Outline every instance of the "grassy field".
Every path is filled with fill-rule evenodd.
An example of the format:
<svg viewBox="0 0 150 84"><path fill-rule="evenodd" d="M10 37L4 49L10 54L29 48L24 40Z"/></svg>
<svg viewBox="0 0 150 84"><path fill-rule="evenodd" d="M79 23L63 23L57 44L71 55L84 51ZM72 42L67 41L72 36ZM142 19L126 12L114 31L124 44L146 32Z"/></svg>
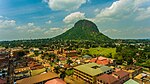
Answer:
<svg viewBox="0 0 150 84"><path fill-rule="evenodd" d="M109 53L111 53L113 57L114 57L114 56L116 53L116 48L105 48L99 47L97 48L90 48L89 50L89 54L94 55L94 54L99 55L106 56L111 54Z"/></svg>

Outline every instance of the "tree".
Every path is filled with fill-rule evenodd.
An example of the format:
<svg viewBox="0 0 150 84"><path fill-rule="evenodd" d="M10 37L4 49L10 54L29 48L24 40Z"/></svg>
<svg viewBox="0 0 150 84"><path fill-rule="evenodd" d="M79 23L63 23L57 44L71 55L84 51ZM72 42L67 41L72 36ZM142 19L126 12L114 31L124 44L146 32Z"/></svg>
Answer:
<svg viewBox="0 0 150 84"><path fill-rule="evenodd" d="M66 76L66 74L64 70L60 75L60 78L64 80L64 79Z"/></svg>
<svg viewBox="0 0 150 84"><path fill-rule="evenodd" d="M115 53L114 59L116 59L116 64L122 65L123 61L123 57L122 57L121 53L117 53L116 55Z"/></svg>
<svg viewBox="0 0 150 84"><path fill-rule="evenodd" d="M112 58L112 53L109 53L110 54L106 56L109 58Z"/></svg>
<svg viewBox="0 0 150 84"><path fill-rule="evenodd" d="M54 67L54 72L58 74L60 69L60 67L58 66L56 67Z"/></svg>
<svg viewBox="0 0 150 84"><path fill-rule="evenodd" d="M71 65L70 64L74 62L71 60L69 59L71 58L67 59L67 64Z"/></svg>
<svg viewBox="0 0 150 84"><path fill-rule="evenodd" d="M73 75L74 71L73 69L68 69L65 71L66 75L70 76Z"/></svg>
<svg viewBox="0 0 150 84"><path fill-rule="evenodd" d="M122 47L121 46L117 46L116 48L116 52L121 52L122 51Z"/></svg>
<svg viewBox="0 0 150 84"><path fill-rule="evenodd" d="M127 61L127 65L129 65L133 64L133 58L131 57L129 57L125 60Z"/></svg>
<svg viewBox="0 0 150 84"><path fill-rule="evenodd" d="M150 70L150 59L146 61L143 65L145 67L149 68Z"/></svg>

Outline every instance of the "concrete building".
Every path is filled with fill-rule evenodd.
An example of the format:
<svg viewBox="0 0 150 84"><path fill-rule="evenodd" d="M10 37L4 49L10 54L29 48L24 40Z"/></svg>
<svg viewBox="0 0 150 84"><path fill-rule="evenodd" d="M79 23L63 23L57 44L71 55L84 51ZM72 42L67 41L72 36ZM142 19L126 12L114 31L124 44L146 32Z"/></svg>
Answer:
<svg viewBox="0 0 150 84"><path fill-rule="evenodd" d="M113 69L107 66L101 65L94 63L90 63L82 65L81 65L74 67L74 76L77 76L75 77L80 78L92 84L95 84L96 82L96 77L105 73L110 73L114 70Z"/></svg>

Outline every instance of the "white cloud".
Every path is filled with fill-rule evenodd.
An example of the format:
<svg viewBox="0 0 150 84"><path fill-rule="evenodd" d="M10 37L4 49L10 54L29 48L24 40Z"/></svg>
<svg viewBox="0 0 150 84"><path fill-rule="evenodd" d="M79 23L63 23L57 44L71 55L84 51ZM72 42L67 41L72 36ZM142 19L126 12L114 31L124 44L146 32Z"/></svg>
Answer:
<svg viewBox="0 0 150 84"><path fill-rule="evenodd" d="M35 25L33 24L35 23L26 23L28 24L16 27L16 29L20 31L21 32L26 32L26 31L30 33L34 33L41 32L45 30L45 28L41 28Z"/></svg>
<svg viewBox="0 0 150 84"><path fill-rule="evenodd" d="M52 31L56 31L62 29L60 28L51 28L50 30Z"/></svg>
<svg viewBox="0 0 150 84"><path fill-rule="evenodd" d="M97 7L94 11L95 13L99 13L100 11L99 7L98 9Z"/></svg>
<svg viewBox="0 0 150 84"><path fill-rule="evenodd" d="M0 16L0 18L3 18L3 16Z"/></svg>
<svg viewBox="0 0 150 84"><path fill-rule="evenodd" d="M113 29L109 29L102 32L107 33L112 33L112 34L120 32L119 30Z"/></svg>
<svg viewBox="0 0 150 84"><path fill-rule="evenodd" d="M63 32L63 29L61 28L51 28L43 33L46 35L51 35L52 37L57 35Z"/></svg>
<svg viewBox="0 0 150 84"><path fill-rule="evenodd" d="M110 20L110 19L114 20L130 18L130 19L133 18L131 19L136 19L137 16L138 20L140 18L145 19L150 17L149 14L150 16L150 8L146 7L143 7L143 4L148 3L150 3L150 0L118 0L120 1L113 2L113 3L110 7L104 8L106 9L101 10L99 14L97 14L95 20L97 21L101 21L103 20L104 22L104 18L106 20ZM98 9L94 10L97 11L97 10Z"/></svg>
<svg viewBox="0 0 150 84"><path fill-rule="evenodd" d="M50 20L44 23L48 24L51 24L53 22Z"/></svg>
<svg viewBox="0 0 150 84"><path fill-rule="evenodd" d="M146 8L145 9L143 8L142 8L138 10L139 12L139 16L135 17L137 18L135 19L139 21L140 20L150 19L150 7Z"/></svg>
<svg viewBox="0 0 150 84"><path fill-rule="evenodd" d="M72 13L65 17L63 20L65 23L72 23L77 21L81 19L84 19L85 17L85 13L77 12L73 12L75 13Z"/></svg>
<svg viewBox="0 0 150 84"><path fill-rule="evenodd" d="M27 24L29 27L34 26L34 23L29 23Z"/></svg>
<svg viewBox="0 0 150 84"><path fill-rule="evenodd" d="M14 28L16 25L16 21L15 20L11 20L4 18L6 17L0 16L0 29L3 28Z"/></svg>
<svg viewBox="0 0 150 84"><path fill-rule="evenodd" d="M53 10L66 10L66 11L78 9L82 4L86 3L86 0L49 0L48 5L49 3L49 7ZM44 1L45 1L46 0L44 0Z"/></svg>
<svg viewBox="0 0 150 84"><path fill-rule="evenodd" d="M145 37L148 37L148 35L146 36L147 33L142 35L141 33L140 35L137 33L133 35L131 32L133 32L137 30L138 29L145 28L149 28L150 26L150 24L148 24L150 21L150 4L147 3L150 3L150 0L119 0L114 2L113 2L111 6L109 7L107 7L101 10L100 11L94 18L91 18L91 20L95 22L98 26L102 32L103 32L107 35L113 38L115 37L124 38L126 37L131 38L137 37L136 35L140 36L138 37L143 37L145 34ZM95 9L95 12L98 12L98 9ZM121 31L119 32L115 31L117 30ZM149 35L150 37L150 34Z"/></svg>

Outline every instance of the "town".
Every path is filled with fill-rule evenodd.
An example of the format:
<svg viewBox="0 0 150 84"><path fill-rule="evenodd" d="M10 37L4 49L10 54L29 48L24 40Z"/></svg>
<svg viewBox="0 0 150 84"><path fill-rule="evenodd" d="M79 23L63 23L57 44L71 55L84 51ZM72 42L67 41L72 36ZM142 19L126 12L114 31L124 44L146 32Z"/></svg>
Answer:
<svg viewBox="0 0 150 84"><path fill-rule="evenodd" d="M0 84L150 84L150 0L0 0Z"/></svg>
<svg viewBox="0 0 150 84"><path fill-rule="evenodd" d="M95 47L95 46L87 48L85 42L85 47L79 47L75 49L72 43L75 43L73 42L67 42L71 45L71 49L70 46L66 45L62 45L60 41L61 47L57 44L53 44L53 47L46 47L41 48L37 47L31 47L27 48L24 46L10 48L2 47L0 49L0 65L1 63L0 72L0 83L3 84L14 84L12 83L19 84L56 84L54 83L61 84L142 84L142 83L146 84L150 84L150 68L149 64L150 54L146 54L147 49L149 49L149 44L129 43L131 44L123 43L115 43L115 47L112 47L112 45L107 45L107 47L99 47L101 46ZM136 55L132 54L125 50L123 51L124 53L121 52L123 47L134 50L137 50L135 54ZM139 61L143 60L146 59L145 66L138 65ZM138 59L138 57L133 57L135 56L139 56L141 60ZM131 59L130 60L130 55L133 55ZM123 57L124 55L129 56L127 57ZM144 57L142 53L146 53L144 55ZM79 44L77 45L81 45L83 44ZM56 48L54 48L55 45ZM122 46L121 48L119 47Z"/></svg>

